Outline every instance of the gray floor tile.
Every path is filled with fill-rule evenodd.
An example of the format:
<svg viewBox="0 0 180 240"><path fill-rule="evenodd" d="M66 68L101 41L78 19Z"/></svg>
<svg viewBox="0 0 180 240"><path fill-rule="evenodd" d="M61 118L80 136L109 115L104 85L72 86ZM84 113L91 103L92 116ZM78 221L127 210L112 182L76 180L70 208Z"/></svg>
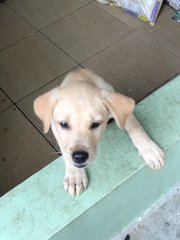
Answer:
<svg viewBox="0 0 180 240"><path fill-rule="evenodd" d="M111 46L102 52L91 58L83 63L81 64L86 67L98 73L108 81L114 86L116 90L122 93L133 97L137 101L141 99L175 74L179 71L180 59L179 59L167 51L161 48L150 39L143 38L143 36L139 36L136 32L134 32Z"/></svg>
<svg viewBox="0 0 180 240"><path fill-rule="evenodd" d="M147 25L145 25L138 30L137 33L141 36L145 37L154 41L156 45L165 49L169 51L180 58L180 24L173 20L172 19L173 13L174 15L174 10L170 8L167 8L166 11L162 11L155 26L151 27ZM179 70L180 72L180 68L179 66Z"/></svg>
<svg viewBox="0 0 180 240"><path fill-rule="evenodd" d="M52 43L39 33L37 33L19 42L5 50L0 53L0 83L1 87L8 96L15 102L16 102L55 78L61 75L67 71L71 68L77 64L72 60L59 49L52 44Z"/></svg>
<svg viewBox="0 0 180 240"><path fill-rule="evenodd" d="M88 3L88 1L84 0L52 0L22 0L15 0L8 5L12 8L19 14L34 26L39 29L45 26L70 13Z"/></svg>
<svg viewBox="0 0 180 240"><path fill-rule="evenodd" d="M8 97L0 90L0 112L1 112L7 108L12 105L12 102L8 99L10 98L6 98Z"/></svg>
<svg viewBox="0 0 180 240"><path fill-rule="evenodd" d="M11 10L5 5L0 8L0 36L1 34L0 41L0 50L7 47L8 46L21 39L31 33L35 31L35 28L34 28L18 16Z"/></svg>
<svg viewBox="0 0 180 240"><path fill-rule="evenodd" d="M128 34L132 29L125 25L115 18L106 13L102 10L93 4L84 7L60 20L46 28L41 31L46 35L62 49L71 56L79 62L80 62L95 54L99 51L106 47L110 44Z"/></svg>
<svg viewBox="0 0 180 240"><path fill-rule="evenodd" d="M1 154L0 159L0 196L6 192L11 189L18 184L49 163L54 159L58 157L56 152L38 132L17 109L13 106L0 114L0 140L1 138L0 150Z"/></svg>
<svg viewBox="0 0 180 240"><path fill-rule="evenodd" d="M114 7L109 6L111 5L103 4L99 3L95 1L96 6L97 6L102 9L109 14L115 17L125 24L134 29L135 29L143 25L144 23L145 25L145 22L139 19L134 16L131 15L124 11L120 8Z"/></svg>

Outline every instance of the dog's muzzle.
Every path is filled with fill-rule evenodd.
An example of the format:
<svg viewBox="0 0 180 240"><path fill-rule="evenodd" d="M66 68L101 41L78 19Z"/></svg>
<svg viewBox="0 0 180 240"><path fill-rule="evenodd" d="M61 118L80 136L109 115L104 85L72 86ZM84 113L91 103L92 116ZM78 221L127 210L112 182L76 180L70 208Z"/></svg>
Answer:
<svg viewBox="0 0 180 240"><path fill-rule="evenodd" d="M72 154L72 158L74 162L75 167L82 168L86 166L88 164L85 164L85 163L89 156L88 152L84 151L74 151Z"/></svg>

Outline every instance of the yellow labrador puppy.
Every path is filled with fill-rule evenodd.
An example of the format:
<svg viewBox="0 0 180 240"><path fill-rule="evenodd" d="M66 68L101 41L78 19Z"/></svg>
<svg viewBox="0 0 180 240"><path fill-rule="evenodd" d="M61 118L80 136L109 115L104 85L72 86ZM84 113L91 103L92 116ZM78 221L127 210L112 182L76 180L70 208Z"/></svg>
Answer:
<svg viewBox="0 0 180 240"><path fill-rule="evenodd" d="M130 98L115 92L112 86L107 83L101 77L86 69L79 69L71 72L67 75L60 86L38 97L34 102L34 110L37 116L42 120L44 127L44 131L46 134L51 126L54 135L59 145L63 155L66 167L66 171L64 181L64 185L65 191L69 192L72 195L78 195L87 188L88 182L85 167L87 167L90 162L95 159L97 145L103 132L105 129L109 119L113 117L118 127L126 129L133 143L148 166L155 169L159 169L164 163L164 154L160 147L153 141L152 141L133 114L133 112L135 105L134 100Z"/></svg>

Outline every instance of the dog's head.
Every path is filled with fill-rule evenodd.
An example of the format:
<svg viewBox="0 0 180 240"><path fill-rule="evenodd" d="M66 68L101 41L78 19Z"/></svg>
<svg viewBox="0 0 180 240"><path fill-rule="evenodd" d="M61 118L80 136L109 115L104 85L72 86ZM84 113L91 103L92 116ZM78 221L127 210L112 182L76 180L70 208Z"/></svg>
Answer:
<svg viewBox="0 0 180 240"><path fill-rule="evenodd" d="M108 92L108 91L97 88L90 84L78 83L76 84L72 84L71 87L63 87L65 88L58 87L38 97L34 102L34 109L37 116L42 120L44 127L44 132L47 133L51 124L51 126L55 137L68 164L72 164L77 167L81 168L86 166L95 158L97 145L103 132L106 127L109 117L112 116L120 128L124 128L127 117L134 110L134 101L130 98L117 93Z"/></svg>

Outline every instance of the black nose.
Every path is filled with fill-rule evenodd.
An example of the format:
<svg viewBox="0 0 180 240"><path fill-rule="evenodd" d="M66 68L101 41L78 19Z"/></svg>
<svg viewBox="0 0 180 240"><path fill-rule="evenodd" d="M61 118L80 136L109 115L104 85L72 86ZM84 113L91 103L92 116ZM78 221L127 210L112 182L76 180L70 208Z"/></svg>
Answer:
<svg viewBox="0 0 180 240"><path fill-rule="evenodd" d="M76 151L72 153L72 157L75 163L76 163L80 164L85 162L88 158L89 154L85 151Z"/></svg>

